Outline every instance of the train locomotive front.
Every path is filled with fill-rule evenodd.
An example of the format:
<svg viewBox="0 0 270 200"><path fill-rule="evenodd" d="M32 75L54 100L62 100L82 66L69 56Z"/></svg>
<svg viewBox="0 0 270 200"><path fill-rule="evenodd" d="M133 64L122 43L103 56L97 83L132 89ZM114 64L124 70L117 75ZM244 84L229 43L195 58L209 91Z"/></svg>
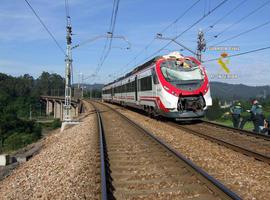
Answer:
<svg viewBox="0 0 270 200"><path fill-rule="evenodd" d="M102 96L103 100L142 109L152 115L161 115L170 118L174 118L180 120L191 120L203 117L208 106L212 106L212 101L210 93L209 82L205 68L201 65L199 61L192 57L185 57L177 52L174 52L167 55L157 57L136 68L131 72L109 84L104 86Z"/></svg>

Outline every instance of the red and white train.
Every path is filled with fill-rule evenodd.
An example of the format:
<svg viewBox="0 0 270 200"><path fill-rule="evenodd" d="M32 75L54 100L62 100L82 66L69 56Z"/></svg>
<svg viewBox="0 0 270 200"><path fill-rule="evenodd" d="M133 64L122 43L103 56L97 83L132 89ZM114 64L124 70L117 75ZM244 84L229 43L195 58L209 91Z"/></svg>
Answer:
<svg viewBox="0 0 270 200"><path fill-rule="evenodd" d="M137 67L129 73L104 86L102 90L102 97L103 101L117 103L125 106L129 106L145 110L147 113L154 115L160 115L171 118L176 118L180 120L188 120L197 119L203 117L207 107L212 105L212 101L210 93L209 81L205 69L198 60L192 57L185 57L177 52L172 52L170 54L156 57L145 63Z"/></svg>

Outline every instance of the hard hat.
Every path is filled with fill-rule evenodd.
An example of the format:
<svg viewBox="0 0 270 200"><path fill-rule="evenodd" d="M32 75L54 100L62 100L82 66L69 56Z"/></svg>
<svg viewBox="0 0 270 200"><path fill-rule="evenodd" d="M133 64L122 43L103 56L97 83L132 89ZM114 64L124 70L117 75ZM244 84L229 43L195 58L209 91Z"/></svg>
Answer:
<svg viewBox="0 0 270 200"><path fill-rule="evenodd" d="M239 106L241 106L241 103L239 102L236 104Z"/></svg>
<svg viewBox="0 0 270 200"><path fill-rule="evenodd" d="M258 102L259 101L255 100L254 99L253 104L258 104Z"/></svg>

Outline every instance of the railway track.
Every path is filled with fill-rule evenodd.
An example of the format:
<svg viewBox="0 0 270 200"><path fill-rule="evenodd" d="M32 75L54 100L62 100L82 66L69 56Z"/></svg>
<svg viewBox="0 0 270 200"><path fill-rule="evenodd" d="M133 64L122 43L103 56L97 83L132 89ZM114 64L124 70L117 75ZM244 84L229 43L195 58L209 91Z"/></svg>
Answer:
<svg viewBox="0 0 270 200"><path fill-rule="evenodd" d="M209 175L204 171L182 155L167 145L160 139L156 137L131 120L114 109L103 104L95 102L91 102L96 109L98 118L100 135L101 169L102 199L210 199L239 199L241 198L231 191L218 181Z"/></svg>
<svg viewBox="0 0 270 200"><path fill-rule="evenodd" d="M270 164L270 143L268 139L264 137L259 137L256 135L253 136L248 134L248 135L241 132L239 133L237 129L229 128L222 126L218 126L217 124L213 124L204 122L190 125L190 124L183 125L178 123L172 122L167 122L172 126L179 128L185 131L198 136L219 144L227 147L241 153L245 154L245 155L254 157L256 159Z"/></svg>
<svg viewBox="0 0 270 200"><path fill-rule="evenodd" d="M233 131L234 132L240 134L249 136L270 141L270 136L268 135L266 135L250 131L237 128L230 127L225 125L209 121L203 120L203 122L205 125L209 125L214 126L220 129Z"/></svg>
<svg viewBox="0 0 270 200"><path fill-rule="evenodd" d="M266 163L270 164L270 138L269 136L253 133L253 132L240 129L237 129L223 125L211 122L205 121L200 122L202 123L192 124L186 124L184 125L174 121L167 121L166 123L172 126L192 134L203 138L219 144L250 157L253 157L258 160ZM145 113L139 112L143 115Z"/></svg>

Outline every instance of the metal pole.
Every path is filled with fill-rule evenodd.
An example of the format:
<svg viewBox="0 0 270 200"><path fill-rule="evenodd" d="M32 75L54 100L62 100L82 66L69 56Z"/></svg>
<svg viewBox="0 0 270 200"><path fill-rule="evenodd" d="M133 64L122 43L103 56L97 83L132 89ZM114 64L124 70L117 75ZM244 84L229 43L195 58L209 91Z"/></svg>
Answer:
<svg viewBox="0 0 270 200"><path fill-rule="evenodd" d="M197 45L197 57L200 62L202 61L202 51L205 51L206 49L206 42L204 38L204 34L202 30L199 30L198 34Z"/></svg>
<svg viewBox="0 0 270 200"><path fill-rule="evenodd" d="M66 29L67 33L66 40L67 41L66 56L65 63L66 61L65 79L65 96L64 113L64 121L71 121L71 76L72 58L71 46L72 42L71 39L72 33L72 29L70 21L70 17L68 17L68 21Z"/></svg>
<svg viewBox="0 0 270 200"><path fill-rule="evenodd" d="M184 45L177 41L173 38L163 37L164 36L160 33L158 33L156 37L156 39L168 40L173 42L177 44L188 51L197 56L197 53L192 50Z"/></svg>

